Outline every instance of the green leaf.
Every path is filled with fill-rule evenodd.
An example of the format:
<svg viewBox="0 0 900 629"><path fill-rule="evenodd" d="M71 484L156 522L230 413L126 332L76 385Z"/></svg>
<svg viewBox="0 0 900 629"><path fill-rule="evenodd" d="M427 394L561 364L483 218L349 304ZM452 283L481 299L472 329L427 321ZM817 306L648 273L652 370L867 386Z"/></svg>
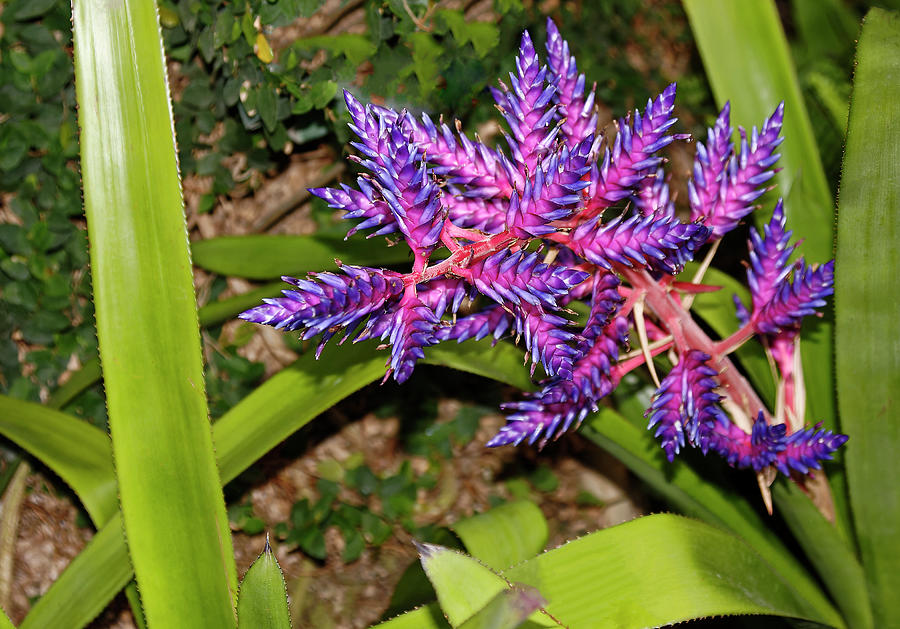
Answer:
<svg viewBox="0 0 900 629"><path fill-rule="evenodd" d="M401 615L372 627L372 629L446 629L450 627L446 620L443 616L437 603L432 603Z"/></svg>
<svg viewBox="0 0 900 629"><path fill-rule="evenodd" d="M269 279L287 275L294 275L334 267L336 258L345 263L375 266L407 262L410 255L407 247L387 247L377 239L356 241L349 243L341 239L318 236L285 236L253 235L220 237L195 242L192 247L193 263L200 267L219 274L257 279Z"/></svg>
<svg viewBox="0 0 900 629"><path fill-rule="evenodd" d="M809 498L795 483L780 478L773 488L773 497L777 510L785 520L839 607L849 627L864 629L874 626L863 570L853 550L838 532L834 525L826 520Z"/></svg>
<svg viewBox="0 0 900 629"><path fill-rule="evenodd" d="M798 595L787 579L772 570L768 563L739 538L707 524L678 516L662 514L645 517L588 535L503 572L504 578L536 587L548 601L545 610L564 625L575 628L604 626L639 627L667 625L692 619L724 615L763 614L810 620L832 626L844 626L837 613L825 614Z"/></svg>
<svg viewBox="0 0 900 629"><path fill-rule="evenodd" d="M897 541L896 523L900 520L900 500L894 484L900 476L900 397L900 353L896 321L900 306L900 287L898 283L900 224L900 144L900 21L897 14L874 9L866 17L860 38L840 192L835 285L837 390L842 427L850 437L846 447L847 480L860 552L873 606L875 626L888 626L900 618L900 599L895 595L900 587L900 545Z"/></svg>
<svg viewBox="0 0 900 629"><path fill-rule="evenodd" d="M0 609L0 629L15 629L15 627L3 609Z"/></svg>
<svg viewBox="0 0 900 629"><path fill-rule="evenodd" d="M837 615L835 610L814 581L770 527L748 503L733 490L710 482L681 459L670 464L649 431L640 429L612 409L602 408L599 413L589 418L582 430L586 436L612 454L674 506L689 515L701 518L709 523L731 530L746 542L795 588L797 592L816 607L822 615Z"/></svg>
<svg viewBox="0 0 900 629"><path fill-rule="evenodd" d="M802 242L798 249L812 262L824 262L831 258L833 243L834 205L786 41L773 0L685 0L684 5L717 102L721 106L730 99L733 125L760 126L781 100L785 100L784 141L777 149L782 156L778 163L780 171L775 177L778 194L786 199L787 225ZM801 349L804 364L809 423L821 422L835 428L834 387L832 368L833 333L828 316L818 323L813 334L807 324ZM767 211L756 215L758 225L771 213Z"/></svg>
<svg viewBox="0 0 900 629"><path fill-rule="evenodd" d="M521 626L531 614L539 609L545 602L535 588L517 586L499 593L469 619L460 625L458 629L514 629Z"/></svg>
<svg viewBox="0 0 900 629"><path fill-rule="evenodd" d="M192 276L176 155L164 55L155 4L111 3L101 0L87 0L73 4L74 46L84 192L99 344L123 517L131 556L149 625L228 628L235 625L233 601L237 577L223 496L215 461L204 390L203 369Z"/></svg>
<svg viewBox="0 0 900 629"><path fill-rule="evenodd" d="M96 525L101 526L117 512L117 488L108 436L90 424L63 413L41 405L0 395L0 432L41 461L62 478L76 493Z"/></svg>
<svg viewBox="0 0 900 629"><path fill-rule="evenodd" d="M425 98L437 87L437 80L439 69L437 61L440 57L443 50L429 33L421 32L416 32L407 37L412 49L413 68L419 83L419 91L420 97Z"/></svg>
<svg viewBox="0 0 900 629"><path fill-rule="evenodd" d="M489 604L496 595L508 589L509 585L505 579L471 557L457 551L433 544L417 544L422 565L436 592L441 609L453 627L457 628ZM558 626L545 616L539 626Z"/></svg>
<svg viewBox="0 0 900 629"><path fill-rule="evenodd" d="M263 552L253 563L242 580L237 606L238 623L239 629L287 629L291 627L285 581L280 567L267 540Z"/></svg>
<svg viewBox="0 0 900 629"><path fill-rule="evenodd" d="M548 535L547 523L540 509L531 501L518 501L501 505L481 514L460 520L450 527L461 539L469 553L490 568L500 570L510 567L539 553L547 543Z"/></svg>

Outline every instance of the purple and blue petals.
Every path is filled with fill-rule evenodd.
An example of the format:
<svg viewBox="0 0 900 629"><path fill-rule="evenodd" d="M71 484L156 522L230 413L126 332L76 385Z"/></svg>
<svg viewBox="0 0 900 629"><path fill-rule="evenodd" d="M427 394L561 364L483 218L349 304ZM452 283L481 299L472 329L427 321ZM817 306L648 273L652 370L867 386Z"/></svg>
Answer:
<svg viewBox="0 0 900 629"><path fill-rule="evenodd" d="M576 61L570 54L568 43L562 38L553 20L547 18L547 43L548 63L551 74L550 82L557 87L554 99L559 108L558 115L562 117L562 132L565 144L570 150L586 140L592 141L597 125L597 115L595 111L595 86L585 98L585 75L578 73Z"/></svg>
<svg viewBox="0 0 900 629"><path fill-rule="evenodd" d="M341 183L341 189L329 188L313 188L309 190L312 194L321 198L332 208L346 211L342 219L362 219L360 223L351 228L347 234L347 238L358 231L374 228L379 228L366 237L370 237L396 232L398 228L397 222L389 206L364 178L359 178L358 182L362 191L356 190Z"/></svg>
<svg viewBox="0 0 900 629"><path fill-rule="evenodd" d="M656 171L664 159L654 154L681 136L667 135L667 131L677 121L671 115L673 109L676 87L674 83L667 87L655 101L648 102L643 115L635 110L633 120L621 119L618 124L618 132L611 151L607 148L599 165L595 165L591 172L589 194L592 207L607 207L633 195L635 189L646 176Z"/></svg>
<svg viewBox="0 0 900 629"><path fill-rule="evenodd" d="M590 183L581 179L589 170L587 163L587 146L583 145L571 152L564 147L559 155L549 156L534 172L533 178L526 179L520 195L513 193L509 203L506 221L506 226L514 236L521 238L537 237L556 231L549 223L567 217L582 203L581 193Z"/></svg>
<svg viewBox="0 0 900 629"><path fill-rule="evenodd" d="M499 233L505 228L507 211L509 206L509 200L496 198L497 199L471 198L453 195L451 190L451 194L444 195L443 202L448 208L448 218L455 225L462 228L475 229L488 233Z"/></svg>
<svg viewBox="0 0 900 629"><path fill-rule="evenodd" d="M571 235L571 246L574 251L589 261L607 269L612 269L614 263L629 267L644 267L652 270L674 274L680 271L685 262L692 260L696 251L707 239L709 232L707 227L694 223L681 223L671 216L643 216L634 214L627 218L623 215L602 225L597 217L578 226Z"/></svg>
<svg viewBox="0 0 900 629"><path fill-rule="evenodd" d="M753 300L753 316L758 316L763 307L771 301L793 268L788 262L796 246L790 244L791 232L786 230L786 222L782 200L779 199L769 223L763 226L763 236L753 227L750 231L749 254L750 262L747 272L747 278Z"/></svg>
<svg viewBox="0 0 900 629"><path fill-rule="evenodd" d="M537 253L514 252L502 251L469 266L468 270L471 274L471 281L480 292L501 304L509 306L526 303L536 308L557 310L559 306L557 299L568 294L572 287L584 281L589 277L588 273L562 266L542 264Z"/></svg>
<svg viewBox="0 0 900 629"><path fill-rule="evenodd" d="M711 203L699 197L691 198L692 212L692 220L703 220L712 230L711 239L718 239L736 227L740 220L754 209L753 202L765 192L764 184L774 177L775 172L772 168L781 155L774 152L784 138L779 137L783 121L784 105L782 102L764 123L761 132L753 128L749 142L745 131L741 129L742 138L739 152L730 159L721 179L718 194Z"/></svg>
<svg viewBox="0 0 900 629"><path fill-rule="evenodd" d="M670 189L663 170L659 168L653 176L645 178L641 181L635 203L636 209L641 216L648 216L653 215L671 217L675 217L675 205L670 196Z"/></svg>
<svg viewBox="0 0 900 629"><path fill-rule="evenodd" d="M687 443L700 448L705 452L712 446L710 434L716 424L728 422L718 404L720 397L714 390L717 385L715 378L717 372L706 364L710 357L699 350L689 350L673 368L662 382L645 414L649 419L648 429L657 428L653 436L660 438L661 444L670 463Z"/></svg>
<svg viewBox="0 0 900 629"><path fill-rule="evenodd" d="M595 272L592 289L591 302L591 307L582 337L587 341L592 341L600 336L615 316L624 300L618 289L621 283L617 275L601 269Z"/></svg>
<svg viewBox="0 0 900 629"><path fill-rule="evenodd" d="M441 202L441 191L429 172L424 162L419 161L419 156L413 145L409 145L406 154L406 159L388 159L385 166L376 170L377 180L381 187L381 192L397 221L400 230L413 250L427 256L438 244L446 215L446 211ZM403 155L403 151L397 151L394 155Z"/></svg>
<svg viewBox="0 0 900 629"><path fill-rule="evenodd" d="M826 298L833 294L834 260L820 266L807 266L801 261L794 269L792 282L785 278L778 285L770 301L760 309L753 319L757 332L765 334L776 334L780 331L797 327L805 316L816 314L816 309L826 306Z"/></svg>
<svg viewBox="0 0 900 629"><path fill-rule="evenodd" d="M433 164L432 173L446 178L449 184L464 187L467 195L488 198L500 196L508 196L512 190L512 183L507 179L506 171L499 162L500 156L497 152L478 141L471 141L463 132L458 132L459 142L449 127L443 123L438 126L424 113L420 123L411 116L404 117L400 123L406 136L410 138L421 150L428 162Z"/></svg>
<svg viewBox="0 0 900 629"><path fill-rule="evenodd" d="M441 323L433 311L424 304L414 295L405 295L392 315L389 326L380 334L382 339L387 339L392 347L386 377L392 373L396 382L401 383L407 380L411 374L417 360L424 357L423 347L436 344L438 340L434 333Z"/></svg>
<svg viewBox="0 0 900 629"><path fill-rule="evenodd" d="M510 128L513 137L506 136L516 165L522 174L533 173L541 160L553 147L559 129L555 124L557 106L552 102L557 88L546 82L547 68L541 66L530 36L526 30L522 36L519 53L516 59L516 74L510 74L511 89L505 86L503 92L492 87L492 93L499 109Z"/></svg>
<svg viewBox="0 0 900 629"><path fill-rule="evenodd" d="M348 125L359 138L359 142L350 143L366 157L361 163L370 169L375 165L383 165L385 157L391 155L391 146L390 132L395 125L398 114L386 108L380 108L376 111L371 105L362 105L349 91L344 90L345 101L352 121Z"/></svg>
<svg viewBox="0 0 900 629"><path fill-rule="evenodd" d="M576 335L566 329L570 322L563 317L547 312L542 308L523 301L514 309L517 334L524 339L528 354L532 361L532 373L539 362L549 376L570 379L572 375L575 361L578 357L578 352L570 343L576 340Z"/></svg>
<svg viewBox="0 0 900 629"><path fill-rule="evenodd" d="M830 430L822 429L820 423L814 427L806 428L785 437L783 441L784 449L780 451L774 464L781 472L788 475L792 469L802 474L808 474L811 469L821 469L821 461L831 460L833 452L839 448L848 440L848 436L834 433Z"/></svg>
<svg viewBox="0 0 900 629"><path fill-rule="evenodd" d="M488 336L492 336L495 343L512 329L514 321L514 317L510 312L500 305L492 305L479 312L459 318L450 325L438 329L435 334L437 339L441 341L448 340L456 340L458 343L470 339L479 340Z"/></svg>
<svg viewBox="0 0 900 629"><path fill-rule="evenodd" d="M366 317L382 308L403 292L402 276L396 272L347 265L341 267L343 274L326 272L310 274L310 279L298 279L285 276L282 280L295 286L297 290L283 290L284 297L265 299L263 304L241 313L239 317L245 320L288 330L302 330L302 340L321 334L323 338L318 351L340 329L351 331Z"/></svg>
<svg viewBox="0 0 900 629"><path fill-rule="evenodd" d="M701 220L710 214L725 190L726 176L725 171L734 151L731 139L733 131L730 122L730 103L727 102L720 113L713 128L708 129L707 142L697 144L692 178L688 183L688 188L692 221Z"/></svg>
<svg viewBox="0 0 900 629"><path fill-rule="evenodd" d="M780 454L785 448L786 425L782 424L770 426L766 422L761 410L752 427L751 434L747 434L736 425L726 421L715 425L710 438L710 448L724 458L731 466L739 468L753 468L756 472L777 463Z"/></svg>
<svg viewBox="0 0 900 629"><path fill-rule="evenodd" d="M463 280L450 278L436 278L424 283L418 284L416 288L417 295L422 303L433 311L439 319L446 313L455 314L466 297L471 297L473 292Z"/></svg>

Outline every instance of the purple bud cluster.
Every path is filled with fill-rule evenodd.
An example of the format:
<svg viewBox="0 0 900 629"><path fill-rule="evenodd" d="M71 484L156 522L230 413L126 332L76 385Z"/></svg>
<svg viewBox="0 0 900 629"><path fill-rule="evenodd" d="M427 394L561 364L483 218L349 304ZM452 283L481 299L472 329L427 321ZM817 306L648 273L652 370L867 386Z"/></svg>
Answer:
<svg viewBox="0 0 900 629"><path fill-rule="evenodd" d="M302 339L322 338L317 351L340 330L354 342L377 338L391 348L385 375L403 383L430 346L446 341L511 337L525 346L533 376L539 365L544 375L535 392L504 406L509 421L487 445L546 443L576 426L613 391L626 373L644 364L650 355L668 352L674 365L660 383L646 416L669 461L688 445L717 453L737 467L807 473L844 443L845 437L820 428L789 431L786 425L772 419L727 354L754 334L763 338L787 381L792 375L794 343L802 318L821 308L832 291L833 263L816 266L790 261L794 250L781 201L762 232L751 231L748 276L753 301L750 310L737 300L741 328L725 340L713 341L691 317L683 294L707 289L674 278L706 243L720 239L748 214L774 174L784 106L734 146L727 104L698 148L689 189L690 221L679 220L659 151L688 135L671 134L676 87L673 83L641 110L617 121L614 140L598 133L595 97L554 23L547 21L547 65L543 65L528 33L523 34L514 72L492 94L508 127L507 153L425 114L416 119L406 111L364 104L345 92L357 162L363 170L354 187L320 188L310 191L354 222L347 235L370 229L369 237L398 232L412 252L412 269L404 272L343 265L338 273L313 273L306 279L283 278L294 287L240 315L246 320L300 332ZM739 427L722 408L723 395L754 421ZM589 314L579 325L568 307L583 301ZM642 341L641 351L622 352L635 337Z"/></svg>

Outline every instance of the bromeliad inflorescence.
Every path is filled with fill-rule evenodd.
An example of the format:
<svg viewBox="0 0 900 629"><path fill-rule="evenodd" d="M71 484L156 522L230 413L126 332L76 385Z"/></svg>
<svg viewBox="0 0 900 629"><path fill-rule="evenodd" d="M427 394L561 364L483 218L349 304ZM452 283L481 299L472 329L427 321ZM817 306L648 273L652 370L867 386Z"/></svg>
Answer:
<svg viewBox="0 0 900 629"><path fill-rule="evenodd" d="M751 231L748 275L752 304L735 303L739 329L726 339L712 340L689 314L694 294L709 289L696 282L676 282L675 275L707 244L712 256L719 240L752 211L774 173L783 117L783 105L734 147L727 104L697 151L689 189L690 221L677 219L658 151L689 136L671 133L675 85L670 85L644 109L618 121L612 142L596 132L595 90L585 91L585 80L553 22L548 20L547 65L542 65L527 32L523 35L514 74L492 94L508 127L508 154L431 118L362 103L345 93L359 157L352 157L368 172L357 179L358 187L322 188L311 191L356 223L349 233L371 228L373 236L399 232L413 253L410 273L345 265L337 272L313 273L309 279L284 278L293 288L240 315L246 320L300 332L303 339L322 337L317 352L338 331L355 341L378 338L391 345L386 375L405 382L429 346L445 341L515 336L546 375L538 391L505 406L509 421L487 445L547 442L580 423L629 371L646 364L657 379L653 356L667 355L672 368L659 384L646 415L669 460L688 445L718 453L734 466L806 474L847 440L824 428L803 428L803 386L797 373L799 324L832 294L833 263L817 266L790 260L794 249L780 200L763 232ZM762 340L778 372L780 403L774 416L732 362L728 355L752 336ZM568 307L578 300L588 307L587 322L577 326ZM630 335L639 338L641 351L624 353ZM450 255L433 258L442 244Z"/></svg>

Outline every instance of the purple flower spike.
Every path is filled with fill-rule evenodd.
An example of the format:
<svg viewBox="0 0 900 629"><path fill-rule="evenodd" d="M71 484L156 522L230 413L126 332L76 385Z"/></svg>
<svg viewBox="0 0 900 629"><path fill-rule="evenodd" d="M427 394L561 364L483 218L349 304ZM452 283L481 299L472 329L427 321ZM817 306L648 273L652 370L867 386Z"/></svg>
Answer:
<svg viewBox="0 0 900 629"><path fill-rule="evenodd" d="M552 76L551 82L556 85L557 90L553 100L560 106L560 114L563 118L562 131L566 146L572 149L586 140L592 141L597 125L597 116L594 105L596 87L593 87L585 99L585 74L578 74L576 59L570 55L568 43L563 39L552 19L547 17L547 43L548 63Z"/></svg>
<svg viewBox="0 0 900 629"><path fill-rule="evenodd" d="M367 237L371 237L396 232L398 228L397 222L388 205L364 178L360 178L358 182L362 191L355 190L341 183L341 189L327 188L313 188L309 190L312 194L321 198L332 208L346 211L342 219L363 219L348 231L347 238L358 231L377 227L378 229Z"/></svg>
<svg viewBox="0 0 900 629"><path fill-rule="evenodd" d="M487 308L480 312L457 319L452 325L440 328L436 332L436 337L440 340L456 340L458 343L470 339L479 340L488 336L492 336L495 343L507 333L513 326L514 318L503 306L495 305Z"/></svg>
<svg viewBox="0 0 900 629"><path fill-rule="evenodd" d="M492 87L492 93L500 111L510 128L513 137L506 137L521 174L534 172L539 162L552 148L558 129L553 123L556 117L556 105L552 102L557 88L546 83L547 68L541 66L530 36L526 30L522 37L516 63L517 73L510 74L511 90L505 86L503 92Z"/></svg>
<svg viewBox="0 0 900 629"><path fill-rule="evenodd" d="M400 230L413 250L427 256L438 243L446 214L440 200L441 192L424 163L418 161L419 155L410 144L405 160L399 159L376 171L377 180L381 187L381 191L398 223ZM398 151L394 155L401 156L404 152Z"/></svg>
<svg viewBox="0 0 900 629"><path fill-rule="evenodd" d="M643 216L655 215L659 216L674 217L675 213L674 200L670 198L670 190L663 168L658 168L654 176L644 178L641 182L635 204L637 211Z"/></svg>
<svg viewBox="0 0 900 629"><path fill-rule="evenodd" d="M433 311L420 301L416 295L405 296L392 316L390 324L381 334L382 339L387 338L391 345L391 354L385 378L392 374L396 382L401 383L406 381L411 374L418 359L424 358L423 348L439 342L434 333L440 322Z"/></svg>
<svg viewBox="0 0 900 629"><path fill-rule="evenodd" d="M654 154L681 136L667 135L667 131L678 120L670 116L674 106L676 87L674 83L667 87L655 101L648 101L644 114L634 111L633 120L623 119L618 121L618 131L612 150L606 149L601 163L592 169L589 195L591 207L607 207L632 195L635 186L662 163L662 158Z"/></svg>
<svg viewBox="0 0 900 629"><path fill-rule="evenodd" d="M783 330L797 327L804 316L816 314L816 309L826 306L825 298L833 294L833 282L834 260L820 266L807 266L801 260L799 265L795 267L793 281L782 280L777 287L770 302L765 305L753 319L758 332L766 334L775 334Z"/></svg>
<svg viewBox="0 0 900 629"><path fill-rule="evenodd" d="M821 469L821 461L832 460L832 453L839 448L848 440L848 436L834 433L830 430L821 429L821 424L801 430L787 436L784 440L784 449L778 453L774 465L784 474L789 475L791 469L804 474L808 474L810 469Z"/></svg>
<svg viewBox="0 0 900 629"><path fill-rule="evenodd" d="M705 453L710 446L710 433L717 424L730 424L718 405L720 396L713 391L717 385L715 378L717 372L706 364L710 356L698 350L690 350L684 354L662 382L645 415L649 417L648 429L656 428L654 436L661 439L661 444L669 461L673 461L676 454L689 443L702 449Z"/></svg>
<svg viewBox="0 0 900 629"><path fill-rule="evenodd" d="M537 363L540 363L549 376L556 376L563 379L570 379L573 372L573 364L579 353L569 343L577 338L574 334L564 329L570 322L561 316L546 312L540 307L524 302L515 308L517 334L523 337L532 362L532 374Z"/></svg>
<svg viewBox="0 0 900 629"><path fill-rule="evenodd" d="M627 267L640 266L672 274L679 272L684 263L693 259L694 253L707 239L709 232L707 227L694 223L682 224L673 217L652 215L645 217L635 214L626 219L624 215L602 225L598 217L578 226L571 235L571 246L574 251L589 261L609 270L614 263Z"/></svg>
<svg viewBox="0 0 900 629"><path fill-rule="evenodd" d="M764 226L762 237L756 229L750 229L749 257L751 261L747 271L747 277L753 300L753 316L758 316L763 307L771 301L791 270L791 265L787 264L796 246L790 244L791 232L786 230L786 220L783 207L783 201L779 199L769 223Z"/></svg>
<svg viewBox="0 0 900 629"><path fill-rule="evenodd" d="M764 414L760 411L749 435L734 424L727 422L721 422L715 425L711 440L711 448L723 457L732 467L743 468L752 467L756 472L776 463L778 456L785 448L785 438L786 426L782 424L770 426L765 422Z"/></svg>
<svg viewBox="0 0 900 629"><path fill-rule="evenodd" d="M688 182L689 198L691 209L691 221L697 221L709 215L709 208L714 208L722 193L726 167L733 154L732 129L730 122L730 102L726 102L713 128L708 129L707 143L697 143L692 180Z"/></svg>
<svg viewBox="0 0 900 629"><path fill-rule="evenodd" d="M351 330L370 314L376 311L403 292L402 275L389 271L344 265L342 275L327 272L311 274L312 280L297 279L284 276L282 280L295 286L299 290L283 290L284 297L263 300L264 304L245 311L238 316L244 320L273 326L280 329L304 331L301 338L308 339L319 334L324 335L318 351L340 329Z"/></svg>
<svg viewBox="0 0 900 629"><path fill-rule="evenodd" d="M550 222L569 216L581 201L581 191L590 184L581 178L590 169L586 164L586 154L577 152L571 153L564 148L559 156L550 156L534 173L534 177L526 180L521 195L513 193L507 213L506 226L515 236L523 238L536 237L557 231ZM586 145L582 145L581 149L587 149Z"/></svg>
<svg viewBox="0 0 900 629"><path fill-rule="evenodd" d="M700 174L700 185L689 188L691 194L692 220L705 219L705 223L713 229L710 239L717 239L736 227L740 220L754 209L753 202L765 192L763 185L776 174L772 167L781 156L774 151L784 139L780 137L784 112L783 101L764 123L761 132L754 127L748 142L747 133L741 128L742 139L739 152L731 158L720 180L718 195L714 197L709 194L705 197L700 194L704 184L710 185L709 178L713 176L713 167L708 174L702 167L699 171L695 169L695 178ZM717 137L717 141L720 146L722 141Z"/></svg>
<svg viewBox="0 0 900 629"><path fill-rule="evenodd" d="M568 294L572 287L582 282L589 277L588 273L565 267L539 263L537 253L509 252L504 250L469 267L473 284L480 292L502 304L517 305L523 302L535 307L555 310L559 308L557 299Z"/></svg>
<svg viewBox="0 0 900 629"><path fill-rule="evenodd" d="M505 199L490 199L461 197L448 194L443 197L443 201L448 208L448 215L451 222L458 227L476 229L488 233L498 233L505 228L509 201Z"/></svg>
<svg viewBox="0 0 900 629"><path fill-rule="evenodd" d="M380 111L391 115L377 115L371 106L361 104L350 92L345 90L344 94L346 104L352 120L348 125L360 139L360 142L351 142L351 144L367 157L363 164L371 169L371 164L384 165L384 157L390 155L390 137L389 129L393 124L392 117L396 116L396 112L381 107Z"/></svg>
<svg viewBox="0 0 900 629"><path fill-rule="evenodd" d="M513 188L506 176L506 172L498 162L499 156L497 152L478 141L472 141L461 132L458 132L459 142L449 127L443 123L438 126L424 113L419 124L412 116L404 117L401 122L404 133L423 151L427 160L435 165L433 169L434 174L446 177L449 184L464 187L467 195L488 198L499 196L508 196Z"/></svg>

